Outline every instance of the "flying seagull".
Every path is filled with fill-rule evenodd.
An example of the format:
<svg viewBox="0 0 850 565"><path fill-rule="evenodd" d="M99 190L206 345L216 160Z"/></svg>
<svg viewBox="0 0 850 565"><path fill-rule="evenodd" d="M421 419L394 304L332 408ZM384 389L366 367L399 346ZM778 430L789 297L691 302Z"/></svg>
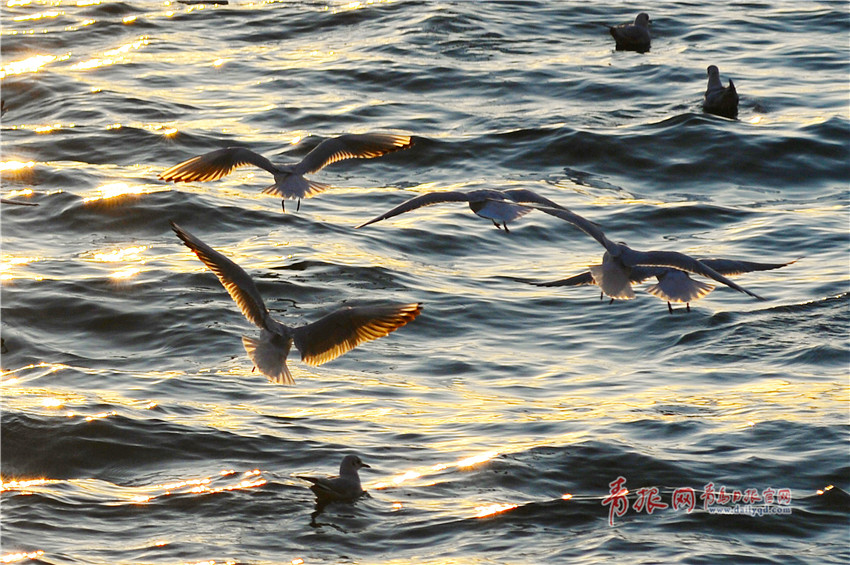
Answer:
<svg viewBox="0 0 850 565"><path fill-rule="evenodd" d="M354 500L364 493L359 476L358 470L362 468L370 468L369 464L364 463L358 455L345 455L340 465L339 476L326 478L306 476L296 476L299 478L311 482L310 488L319 500L324 502L338 500L350 501Z"/></svg>
<svg viewBox="0 0 850 565"><path fill-rule="evenodd" d="M497 228L509 231L507 224L531 212L534 208L522 206L517 206L516 203L526 203L561 209L560 205L528 189L509 189L504 191L491 189L481 189L467 192L456 191L436 192L427 193L411 198L387 212L357 226L359 228L426 206L449 202L467 202L470 208L476 215L491 220Z"/></svg>
<svg viewBox="0 0 850 565"><path fill-rule="evenodd" d="M615 243L609 240L597 225L570 211L544 207L534 207L540 210L571 223L592 237L606 248L601 265L590 266L589 271L594 283L598 285L604 294L612 299L633 299L635 295L631 285L631 270L637 267L667 267L707 277L760 300L765 300L756 294L738 285L701 261L682 253L670 251L651 251L645 252L632 249L624 243Z"/></svg>
<svg viewBox="0 0 850 565"><path fill-rule="evenodd" d="M616 40L616 50L626 50L635 51L643 53L650 49L651 36L649 30L650 19L647 13L643 12L637 15L633 24L627 23L609 27L610 34Z"/></svg>
<svg viewBox="0 0 850 565"><path fill-rule="evenodd" d="M208 181L217 180L231 173L235 168L247 165L255 165L273 174L275 182L263 190L263 194L275 195L282 198L282 208L285 213L285 198L298 200L296 211L300 209L300 201L326 190L331 186L306 179L303 175L317 172L328 165L344 159L366 159L378 157L391 152L411 147L413 143L410 136L393 134L367 133L363 134L348 134L322 141L298 163L276 166L263 156L246 148L232 147L220 149L189 159L166 170L158 177L162 180L177 182Z"/></svg>
<svg viewBox="0 0 850 565"><path fill-rule="evenodd" d="M718 67L714 65L710 65L707 69L708 80L707 89L704 96L703 108L705 112L715 114L734 119L737 115L739 98L733 81L730 79L728 87L724 87L721 82Z"/></svg>
<svg viewBox="0 0 850 565"><path fill-rule="evenodd" d="M667 302L669 313L673 312L672 303L685 303L687 311L691 311L689 304L707 295L714 289L714 285L697 281L691 278L688 273L677 269L665 267L633 267L629 274L630 283L640 283L654 276L658 282L645 289L650 293ZM723 275L732 276L749 272L771 270L786 266L794 262L784 263L762 263L722 259L699 259L701 263ZM595 284L591 271L586 271L577 275L559 280L535 284L548 287L565 286L582 286Z"/></svg>
<svg viewBox="0 0 850 565"><path fill-rule="evenodd" d="M247 319L261 329L260 339L242 337L243 346L256 368L273 382L289 385L296 384L285 362L293 344L300 351L302 362L316 366L334 359L362 343L385 336L415 319L421 311L422 305L417 303L401 304L384 304L373 306L343 307L310 324L293 328L280 323L272 318L253 280L241 267L171 221L171 227L176 234L218 278Z"/></svg>

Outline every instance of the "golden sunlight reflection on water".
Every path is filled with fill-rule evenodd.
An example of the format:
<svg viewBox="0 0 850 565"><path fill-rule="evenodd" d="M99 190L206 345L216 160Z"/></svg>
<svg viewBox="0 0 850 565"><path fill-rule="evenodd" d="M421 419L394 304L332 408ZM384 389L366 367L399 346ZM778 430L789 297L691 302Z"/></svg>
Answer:
<svg viewBox="0 0 850 565"><path fill-rule="evenodd" d="M477 455L466 457L452 463L436 464L420 470L409 470L394 476L387 480L375 482L370 484L370 488L377 490L381 490L399 486L407 482L412 481L450 469L454 468L465 471L492 459L498 455L499 451L489 451ZM426 483L417 486L428 486L436 484L436 481L429 481Z"/></svg>
<svg viewBox="0 0 850 565"><path fill-rule="evenodd" d="M178 495L206 495L257 488L268 483L258 468L242 472L229 469L221 471L219 475L179 479L173 481L146 486L125 486L113 484L99 479L71 479L63 480L46 478L16 479L0 478L0 492L13 492L23 496L38 493L49 493L58 488L65 491L68 485L80 494L109 506L133 505L146 504L160 498Z"/></svg>
<svg viewBox="0 0 850 565"><path fill-rule="evenodd" d="M23 60L10 62L3 65L0 69L0 79L10 75L29 73L36 73L43 67L48 64L57 61L61 61L70 58L70 53L61 56L51 55L34 55Z"/></svg>
<svg viewBox="0 0 850 565"><path fill-rule="evenodd" d="M40 550L35 551L11 553L0 556L0 562L5 563L13 563L25 560L34 560L39 559L44 556L44 551Z"/></svg>
<svg viewBox="0 0 850 565"><path fill-rule="evenodd" d="M502 503L497 503L481 506L477 506L475 509L475 518L483 518L503 513L518 507L518 504Z"/></svg>
<svg viewBox="0 0 850 565"><path fill-rule="evenodd" d="M0 163L0 172L6 173L7 172L16 172L32 168L36 165L34 161L21 162L21 161L10 160Z"/></svg>
<svg viewBox="0 0 850 565"><path fill-rule="evenodd" d="M101 67L130 62L129 54L133 51L141 49L149 44L149 40L148 36L141 36L137 40L103 52L101 56L81 61L70 66L71 70L89 70ZM89 23L94 23L93 20Z"/></svg>
<svg viewBox="0 0 850 565"><path fill-rule="evenodd" d="M83 197L83 204L102 203L112 205L126 199L134 199L141 195L156 192L171 190L167 187L154 187L132 186L124 182L117 182L103 185L95 189L94 193Z"/></svg>

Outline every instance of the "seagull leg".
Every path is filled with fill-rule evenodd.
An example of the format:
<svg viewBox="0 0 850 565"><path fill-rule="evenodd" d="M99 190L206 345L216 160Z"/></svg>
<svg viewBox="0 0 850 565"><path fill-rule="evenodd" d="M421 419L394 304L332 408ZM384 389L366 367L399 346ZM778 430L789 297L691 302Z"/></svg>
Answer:
<svg viewBox="0 0 850 565"><path fill-rule="evenodd" d="M686 303L686 311L689 312L690 312L690 308L689 303Z"/></svg>
<svg viewBox="0 0 850 565"><path fill-rule="evenodd" d="M491 220L494 224L497 229L502 229L498 222L495 221L497 220Z"/></svg>
<svg viewBox="0 0 850 565"><path fill-rule="evenodd" d="M667 302L668 306L668 310L670 314L673 314L673 311L671 303L669 301Z"/></svg>
<svg viewBox="0 0 850 565"><path fill-rule="evenodd" d="M600 292L600 301L604 299L604 292Z"/></svg>
<svg viewBox="0 0 850 565"><path fill-rule="evenodd" d="M297 203L296 212L300 211L301 198L300 200L300 197L297 201Z"/></svg>
<svg viewBox="0 0 850 565"><path fill-rule="evenodd" d="M610 302L609 300L609 305L613 304L614 300L614 298L611 298Z"/></svg>
<svg viewBox="0 0 850 565"><path fill-rule="evenodd" d="M283 213L286 213L285 206L285 199L282 199L281 204L281 206Z"/></svg>
<svg viewBox="0 0 850 565"><path fill-rule="evenodd" d="M506 222L504 222L503 225L504 229L506 233L509 233L509 230Z"/></svg>

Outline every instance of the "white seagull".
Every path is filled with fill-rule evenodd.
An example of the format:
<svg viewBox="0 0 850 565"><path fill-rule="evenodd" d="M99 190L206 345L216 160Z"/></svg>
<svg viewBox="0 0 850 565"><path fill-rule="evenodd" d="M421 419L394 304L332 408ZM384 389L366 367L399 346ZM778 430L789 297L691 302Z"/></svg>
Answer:
<svg viewBox="0 0 850 565"><path fill-rule="evenodd" d="M310 488L321 502L337 500L352 501L364 493L358 472L362 468L371 468L368 464L364 463L358 455L345 455L340 465L339 476L325 478L296 475L296 477L313 483Z"/></svg>
<svg viewBox="0 0 850 565"><path fill-rule="evenodd" d="M667 302L669 313L673 312L672 303L685 303L687 311L691 311L689 304L707 295L714 289L714 285L697 281L691 278L688 273L680 270L666 267L634 267L629 274L629 278L632 283L640 283L652 277L656 277L658 282L645 289L650 293ZM749 272L771 270L786 266L794 262L782 263L762 263L722 259L698 259L702 264L723 275L732 276ZM539 286L553 287L560 286L582 286L595 284L591 271L587 271L577 275L559 280L541 283L533 283Z"/></svg>
<svg viewBox="0 0 850 565"><path fill-rule="evenodd" d="M667 267L707 277L760 300L765 300L756 294L738 285L701 261L682 253L670 251L651 251L645 252L632 249L623 243L615 243L609 240L597 225L574 213L556 208L534 207L540 210L569 222L595 239L606 248L601 265L590 266L589 271L594 283L598 285L604 294L613 299L633 299L635 295L631 285L631 270L637 267Z"/></svg>
<svg viewBox="0 0 850 565"><path fill-rule="evenodd" d="M288 327L272 318L253 280L241 267L171 221L171 226L176 234L218 278L246 318L261 329L260 339L242 337L243 346L256 369L276 383L290 385L296 384L285 362L293 344L300 351L302 361L310 365L317 366L334 359L362 343L385 336L415 319L421 311L422 305L417 303L395 304L341 308L312 323L296 328Z"/></svg>
<svg viewBox="0 0 850 565"><path fill-rule="evenodd" d="M643 53L650 49L651 36L649 30L650 19L647 13L643 12L637 15L633 24L627 23L609 27L609 32L616 42L616 49L621 50L629 50Z"/></svg>
<svg viewBox="0 0 850 565"><path fill-rule="evenodd" d="M704 96L703 108L705 112L720 115L729 118L733 118L737 117L739 98L734 84L731 78L727 87L723 86L720 79L718 66L710 65L707 69L708 80L707 89Z"/></svg>
<svg viewBox="0 0 850 565"><path fill-rule="evenodd" d="M228 147L197 156L169 168L158 177L162 180L177 182L208 181L221 179L238 167L251 164L261 168L273 174L275 182L263 190L263 194L275 195L282 198L282 208L285 213L285 199L296 199L298 203L296 211L300 209L300 201L313 196L328 189L329 185L306 179L303 175L317 172L328 165L344 159L366 159L378 157L391 152L411 147L413 143L410 136L393 134L368 133L364 134L348 134L322 141L298 163L276 166L263 156L246 148L238 147Z"/></svg>
<svg viewBox="0 0 850 565"><path fill-rule="evenodd" d="M480 189L467 192L456 191L434 192L423 194L412 198L402 203L389 211L357 226L359 228L426 206L449 202L467 202L470 208L476 215L491 220L497 228L509 231L507 223L515 220L531 212L534 208L516 205L516 203L529 203L554 208L563 209L560 205L527 189L510 189L506 190Z"/></svg>

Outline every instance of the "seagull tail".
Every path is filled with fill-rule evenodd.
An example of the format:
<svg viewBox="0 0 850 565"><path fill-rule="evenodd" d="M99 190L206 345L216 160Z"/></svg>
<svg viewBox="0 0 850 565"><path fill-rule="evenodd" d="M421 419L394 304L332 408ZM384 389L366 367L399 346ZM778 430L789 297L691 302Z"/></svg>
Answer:
<svg viewBox="0 0 850 565"><path fill-rule="evenodd" d="M663 280L646 288L646 291L655 296L669 302L680 303L688 303L693 302L709 294L716 287L712 284L706 283L688 278L687 284L666 285Z"/></svg>
<svg viewBox="0 0 850 565"><path fill-rule="evenodd" d="M288 354L288 348L285 350L269 341L253 339L243 335L242 342L247 354L256 368L272 382L284 385L295 385L295 381L288 368L286 362L286 358Z"/></svg>
<svg viewBox="0 0 850 565"><path fill-rule="evenodd" d="M262 194L274 195L286 199L304 199L309 198L330 188L330 185L321 183L307 179L300 175L289 173L276 176L276 183L269 186L262 190Z"/></svg>

